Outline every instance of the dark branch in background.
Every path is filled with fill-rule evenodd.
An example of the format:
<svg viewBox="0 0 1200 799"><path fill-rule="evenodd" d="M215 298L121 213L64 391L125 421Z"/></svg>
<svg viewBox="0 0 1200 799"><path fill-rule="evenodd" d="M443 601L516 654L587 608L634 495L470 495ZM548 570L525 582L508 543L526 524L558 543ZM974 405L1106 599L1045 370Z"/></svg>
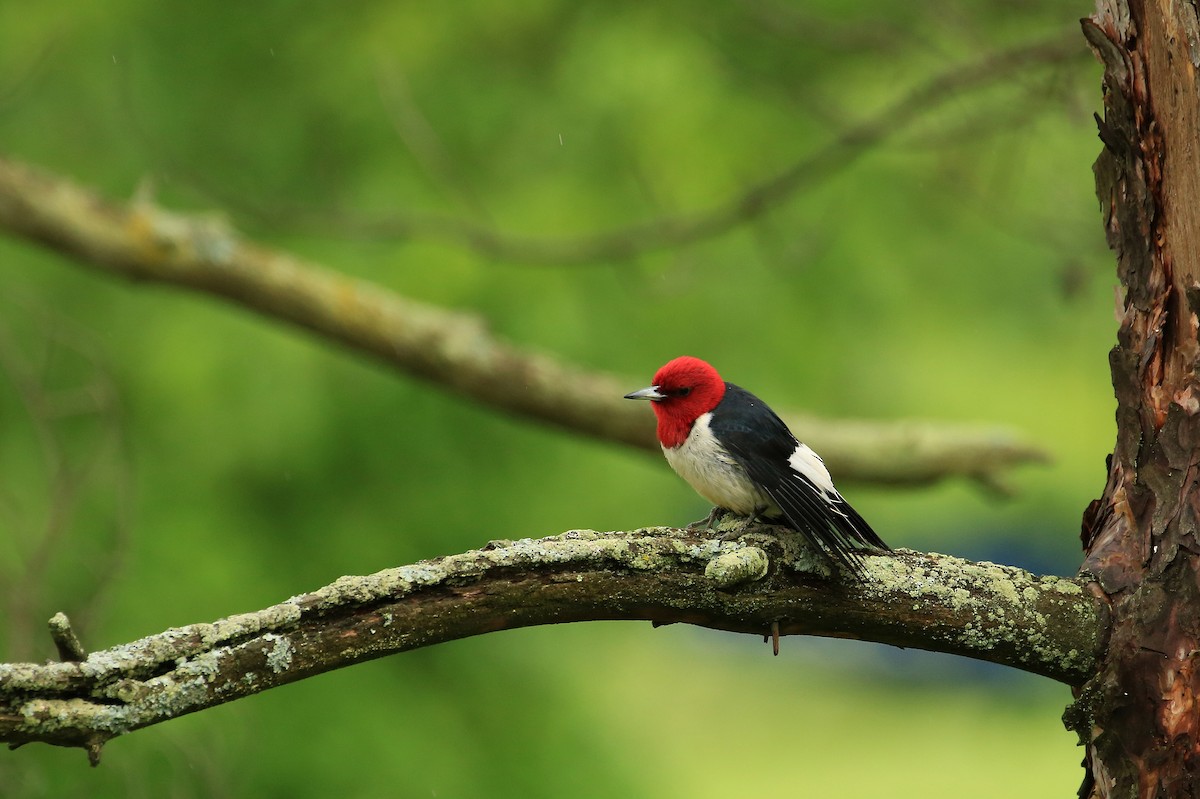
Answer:
<svg viewBox="0 0 1200 799"><path fill-rule="evenodd" d="M851 54L867 54L875 60L882 55L892 56L913 49L922 49L934 46L926 31L917 25L899 35L895 25L874 15L862 14L855 18L834 20L802 5L772 0L742 0L736 4L747 12L747 19L751 20L762 33L786 41L796 47L810 48L846 58Z"/></svg>
<svg viewBox="0 0 1200 799"><path fill-rule="evenodd" d="M832 141L742 192L708 210L678 215L666 215L608 232L557 239L520 237L465 219L427 215L391 215L375 218L328 209L315 211L294 208L250 209L236 197L223 200L276 228L386 239L432 238L465 247L497 260L534 265L590 264L632 258L647 252L672 248L719 236L780 206L805 189L811 189L841 172L871 148L903 132L927 114L963 92L1010 79L1018 71L1059 65L1072 61L1086 62L1088 54L1072 28L1053 38L986 55L973 63L958 65L913 90L867 120L849 126L835 135ZM430 160L414 149L422 162Z"/></svg>
<svg viewBox="0 0 1200 799"><path fill-rule="evenodd" d="M417 302L370 283L344 276L283 252L244 241L218 219L172 213L141 200L124 206L107 201L83 187L0 157L0 229L71 257L74 263L114 275L184 287L221 297L275 320L286 321L492 407L592 437L656 451L652 415L621 397L631 388L645 383L645 374L623 380L567 364L548 355L523 349L490 333L478 317ZM895 484L921 484L952 476L967 476L997 486L1005 468L1045 458L1042 452L1004 429L913 422L883 423L795 420L792 429L822 454L839 479Z"/></svg>
<svg viewBox="0 0 1200 799"><path fill-rule="evenodd" d="M55 36L45 43L23 63L18 65L6 74L0 75L0 113L13 113L17 105L25 94L33 91L36 79L54 60L59 46L59 38Z"/></svg>
<svg viewBox="0 0 1200 799"><path fill-rule="evenodd" d="M330 585L263 610L172 630L86 656L81 662L0 665L0 740L14 746L35 741L87 748L94 764L104 742L127 732L365 660L488 632L551 623L620 619L689 624L757 635L772 633L847 637L964 655L1000 663L1075 685L1091 674L1105 634L1103 609L1081 580L1038 576L1013 568L907 551L868 557L865 581L833 579L796 535L752 532L735 543L667 527L627 532L574 531L547 539L493 542L486 548L359 577L343 577ZM66 618L53 619L56 640L70 636ZM71 658L83 653L77 642L65 646Z"/></svg>
<svg viewBox="0 0 1200 799"><path fill-rule="evenodd" d="M457 167L454 160L446 150L433 127L415 102L407 80L397 64L389 61L380 63L376 71L380 99L396 133L422 169L432 181L464 206L466 210L478 216L486 216L484 204L472 189L469 182Z"/></svg>
<svg viewBox="0 0 1200 799"><path fill-rule="evenodd" d="M0 482L0 515L8 544L15 551L10 571L0 565L0 618L5 619L8 644L13 657L23 658L36 651L32 620L56 584L54 575L64 558L87 558L86 578L77 576L72 582L69 603L86 608L85 627L103 610L105 596L127 555L131 533L132 476L126 453L120 403L113 377L91 337L62 317L8 298L0 306L0 385L9 384L24 413L38 455L22 462L23 473L19 479ZM95 542L80 555L78 541L72 539L77 511L93 500L99 491L111 504L111 539ZM30 317L39 346L23 346L18 321L23 314ZM7 419L3 431L10 444L19 436L20 415ZM92 536L102 534L102 529L92 529ZM41 480L29 479L42 472Z"/></svg>

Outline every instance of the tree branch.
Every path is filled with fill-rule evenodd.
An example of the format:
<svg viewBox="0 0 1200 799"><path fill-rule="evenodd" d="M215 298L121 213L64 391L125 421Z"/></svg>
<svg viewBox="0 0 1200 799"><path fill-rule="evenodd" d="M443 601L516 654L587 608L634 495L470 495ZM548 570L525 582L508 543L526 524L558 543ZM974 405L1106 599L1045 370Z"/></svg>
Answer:
<svg viewBox="0 0 1200 799"><path fill-rule="evenodd" d="M776 623L780 633L854 638L958 654L1001 663L1077 686L1092 672L1105 632L1104 609L1079 579L1036 576L1016 568L906 551L867 557L868 576L863 582L832 576L794 532L761 526L733 542L667 527L605 533L579 530L544 539L494 542L481 549L358 577L346 577L263 610L178 628L89 655L81 662L0 665L0 740L16 745L34 741L87 748L94 761L103 742L128 732L325 672L394 653L499 630L554 623L620 619L689 624L764 636ZM53 619L56 638L63 638L65 619Z"/></svg>
<svg viewBox="0 0 1200 799"><path fill-rule="evenodd" d="M490 333L478 317L431 306L242 239L215 216L180 216L140 199L126 205L113 204L81 186L0 157L0 228L73 258L77 264L116 276L163 283L215 295L274 319L288 322L492 407L592 437L657 452L652 416L621 397L646 377L623 381L521 348ZM839 479L895 484L924 484L951 476L966 476L996 486L1003 471L1019 464L1046 459L1045 454L1007 429L917 422L888 423L819 421L811 418L795 422L793 430L821 453Z"/></svg>

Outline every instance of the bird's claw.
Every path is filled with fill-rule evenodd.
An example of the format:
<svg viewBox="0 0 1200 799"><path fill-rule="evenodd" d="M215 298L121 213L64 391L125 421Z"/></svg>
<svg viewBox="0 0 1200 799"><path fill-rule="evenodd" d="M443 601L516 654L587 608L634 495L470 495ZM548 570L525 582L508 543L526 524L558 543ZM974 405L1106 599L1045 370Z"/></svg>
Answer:
<svg viewBox="0 0 1200 799"><path fill-rule="evenodd" d="M695 531L701 529L711 530L717 519L727 513L727 510L718 506L713 508L705 518L693 522L687 525L685 529L689 531Z"/></svg>
<svg viewBox="0 0 1200 799"><path fill-rule="evenodd" d="M741 523L733 529L728 531L721 536L721 540L726 541L732 540L743 537L749 533L752 527L761 521L761 516L766 510L766 506L757 506L749 516L744 517Z"/></svg>

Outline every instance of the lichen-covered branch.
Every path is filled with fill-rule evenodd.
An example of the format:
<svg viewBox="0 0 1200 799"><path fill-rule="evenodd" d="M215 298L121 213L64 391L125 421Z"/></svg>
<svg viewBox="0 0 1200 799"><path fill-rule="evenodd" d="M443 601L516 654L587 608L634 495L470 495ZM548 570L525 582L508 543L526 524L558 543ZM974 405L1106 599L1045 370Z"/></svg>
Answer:
<svg viewBox="0 0 1200 799"><path fill-rule="evenodd" d="M670 528L650 528L629 532L573 531L546 539L493 542L482 549L359 577L343 577L328 586L259 611L183 627L57 664L0 664L0 740L16 745L36 741L87 748L94 763L104 742L130 731L365 660L487 632L543 624L608 619L680 622L757 635L771 632L856 638L982 658L1078 685L1092 673L1106 631L1103 610L1081 580L1036 576L1015 568L905 551L868 557L865 580L833 576L794 533L764 526L733 542ZM55 617L56 640L63 637L64 618Z"/></svg>
<svg viewBox="0 0 1200 799"><path fill-rule="evenodd" d="M600 439L657 451L652 415L621 396L647 379L644 373L626 380L569 365L551 356L516 346L489 332L478 317L425 304L245 240L216 218L175 214L145 201L115 204L71 182L0 157L0 229L69 256L81 265L111 274L196 290L217 296L277 320L291 323L492 407ZM792 428L822 455L840 480L919 485L952 476L965 476L998 485L1007 468L1046 457L1036 448L1005 429L915 422L850 424L812 418L796 422Z"/></svg>

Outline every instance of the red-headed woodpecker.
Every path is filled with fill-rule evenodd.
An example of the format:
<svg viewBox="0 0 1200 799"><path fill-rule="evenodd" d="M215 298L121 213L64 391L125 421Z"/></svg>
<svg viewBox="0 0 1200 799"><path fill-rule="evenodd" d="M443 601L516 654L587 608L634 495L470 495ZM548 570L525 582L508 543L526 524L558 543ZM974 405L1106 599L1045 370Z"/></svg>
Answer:
<svg viewBox="0 0 1200 799"><path fill-rule="evenodd" d="M716 506L708 521L723 509L748 517L747 525L756 518L777 519L806 536L833 559L856 574L862 571L861 551L890 549L838 492L821 458L808 446L798 441L780 418L756 396L734 384L724 381L714 367L696 357L682 356L668 362L655 373L652 386L625 395L627 399L651 400L657 419L657 435L669 465L701 495Z"/></svg>

